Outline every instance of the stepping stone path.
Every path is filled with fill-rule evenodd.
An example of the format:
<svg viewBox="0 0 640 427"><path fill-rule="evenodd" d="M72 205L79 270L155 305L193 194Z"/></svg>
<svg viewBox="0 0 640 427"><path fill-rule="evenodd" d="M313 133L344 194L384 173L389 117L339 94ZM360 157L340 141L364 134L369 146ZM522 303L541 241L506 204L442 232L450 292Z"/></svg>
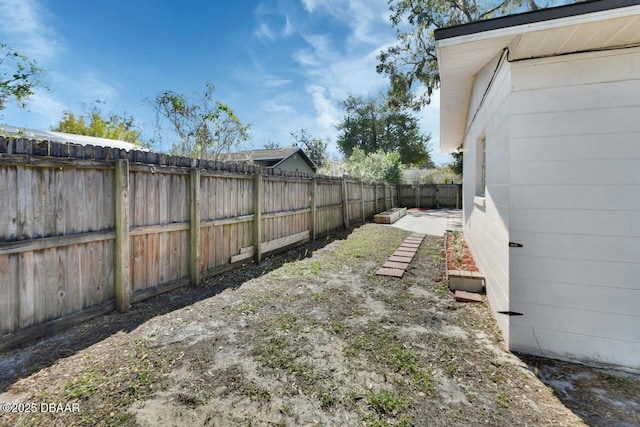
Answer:
<svg viewBox="0 0 640 427"><path fill-rule="evenodd" d="M403 243L381 268L376 271L376 275L402 278L409 265L413 259L426 235L419 233L414 233L407 237Z"/></svg>

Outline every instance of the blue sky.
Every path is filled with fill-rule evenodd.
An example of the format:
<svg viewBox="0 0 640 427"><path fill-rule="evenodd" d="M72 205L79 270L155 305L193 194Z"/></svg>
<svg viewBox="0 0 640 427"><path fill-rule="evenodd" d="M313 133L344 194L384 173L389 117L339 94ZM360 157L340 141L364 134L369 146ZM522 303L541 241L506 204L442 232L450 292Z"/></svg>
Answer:
<svg viewBox="0 0 640 427"><path fill-rule="evenodd" d="M146 101L165 89L190 94L203 91L206 80L215 84L217 98L231 106L241 120L252 124L250 141L241 148L262 148L269 141L285 145L292 143L291 132L306 128L312 135L330 139L330 153L337 154L335 124L343 117L339 101L349 94L362 95L374 94L387 88L387 79L375 72L378 53L395 42L386 0L307 0L221 1L188 0L182 1L122 0L0 0L0 40L36 60L48 71L49 92L38 91L24 111L10 105L2 114L1 122L9 125L47 130L61 119L65 109L80 114L95 100L102 100L101 111L132 114L148 138L154 133L155 115L152 108ZM437 93L432 103L420 114L422 130L432 135L432 155L437 164L449 161L450 157L438 150L439 99ZM170 148L166 145L157 148L162 151Z"/></svg>

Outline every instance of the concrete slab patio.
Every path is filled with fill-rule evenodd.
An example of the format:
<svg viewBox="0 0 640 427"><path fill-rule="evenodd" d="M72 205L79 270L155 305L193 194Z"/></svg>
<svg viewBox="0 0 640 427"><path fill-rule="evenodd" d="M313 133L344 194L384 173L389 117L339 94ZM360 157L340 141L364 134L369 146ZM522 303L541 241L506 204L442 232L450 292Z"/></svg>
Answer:
<svg viewBox="0 0 640 427"><path fill-rule="evenodd" d="M442 237L444 234L445 230L462 230L462 210L458 209L438 209L426 210L408 209L406 215L390 226L400 228L408 231L421 233Z"/></svg>

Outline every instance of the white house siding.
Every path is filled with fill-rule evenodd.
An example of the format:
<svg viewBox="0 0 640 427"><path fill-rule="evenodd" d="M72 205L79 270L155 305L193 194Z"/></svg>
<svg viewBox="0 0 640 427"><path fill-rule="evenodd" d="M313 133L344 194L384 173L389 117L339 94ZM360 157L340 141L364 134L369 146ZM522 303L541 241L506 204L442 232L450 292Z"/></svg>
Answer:
<svg viewBox="0 0 640 427"><path fill-rule="evenodd" d="M467 124L468 131L464 144L464 174L465 180L464 193L464 231L473 255L487 281L487 292L493 311L509 310L509 255L508 251L509 205L509 115L511 99L510 94L511 84L510 80L509 63L496 57L476 75ZM484 198L475 197L479 188L479 168L481 153L477 152L478 143L483 137L486 142L486 190ZM509 342L509 317L498 315L497 319L506 341Z"/></svg>
<svg viewBox="0 0 640 427"><path fill-rule="evenodd" d="M640 368L640 170L640 49L619 50L580 54L512 63L511 142L510 151L510 241L524 244L522 248L510 248L510 309L525 315L510 318L510 348L527 352Z"/></svg>
<svg viewBox="0 0 640 427"><path fill-rule="evenodd" d="M278 169L286 171L297 172L303 172L307 173L312 174L314 173L313 169L309 166L309 164L304 161L301 156L295 154L294 156L290 157L283 162L278 165Z"/></svg>

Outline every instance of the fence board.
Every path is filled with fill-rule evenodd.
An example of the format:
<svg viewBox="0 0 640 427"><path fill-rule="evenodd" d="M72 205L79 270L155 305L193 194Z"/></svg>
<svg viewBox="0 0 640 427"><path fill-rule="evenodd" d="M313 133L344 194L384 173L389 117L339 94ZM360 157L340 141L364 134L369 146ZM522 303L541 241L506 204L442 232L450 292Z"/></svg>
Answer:
<svg viewBox="0 0 640 427"><path fill-rule="evenodd" d="M340 228L372 217L377 208L397 203L394 197L395 188L365 184L350 178L344 180L325 177L289 177L276 173L262 174L251 167L249 175L219 162L202 164L197 192L200 201L193 208L191 182L197 162L181 158L172 158L114 150L112 158L135 159L137 163L129 165L128 160L88 160L83 158L89 151L73 149L74 160L2 153L0 160L0 334L23 332L25 337L35 336L37 324L59 324L63 318L83 320L82 312L93 316L111 306L119 282L125 287L119 294L118 310L126 311L129 303L187 283L195 274L224 271L233 260L247 260L254 247L263 248L254 256ZM55 145L45 152L68 153L69 147ZM160 158L169 165L145 164L144 160ZM261 176L261 189L255 194L255 176ZM198 232L195 239L189 237L194 223ZM125 217L127 224L117 229L117 223ZM255 199L259 199L260 212L256 216ZM124 168L117 177L115 162ZM117 215L116 205L125 203ZM197 241L195 250L191 248L191 241ZM18 342L17 334L8 342ZM191 256L196 253L195 266Z"/></svg>
<svg viewBox="0 0 640 427"><path fill-rule="evenodd" d="M422 184L417 186L407 185L402 185L398 186L398 194L400 206L409 207L414 207L431 209L440 207L457 208L461 207L461 184Z"/></svg>

